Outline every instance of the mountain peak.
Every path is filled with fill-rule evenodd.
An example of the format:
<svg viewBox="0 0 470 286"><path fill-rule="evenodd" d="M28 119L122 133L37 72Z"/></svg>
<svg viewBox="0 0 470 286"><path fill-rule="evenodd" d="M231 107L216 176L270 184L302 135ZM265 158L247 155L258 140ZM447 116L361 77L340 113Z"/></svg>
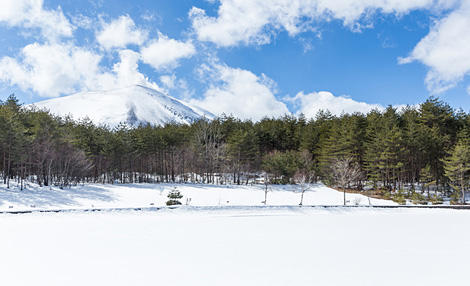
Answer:
<svg viewBox="0 0 470 286"><path fill-rule="evenodd" d="M70 95L38 102L33 104L36 107L49 110L51 113L63 116L70 115L75 119L82 119L88 117L96 124L104 124L114 128L120 123L124 122L132 126L148 123L154 125L162 125L166 123L172 122L188 124L204 117L211 119L215 116L209 112L194 106L149 87L142 85L133 85L123 88L101 91L82 92Z"/></svg>

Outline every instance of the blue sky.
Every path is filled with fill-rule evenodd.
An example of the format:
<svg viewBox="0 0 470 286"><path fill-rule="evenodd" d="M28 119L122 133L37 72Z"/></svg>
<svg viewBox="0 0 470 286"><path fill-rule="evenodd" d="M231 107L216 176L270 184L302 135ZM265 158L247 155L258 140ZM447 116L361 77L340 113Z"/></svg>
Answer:
<svg viewBox="0 0 470 286"><path fill-rule="evenodd" d="M392 105L396 106L423 102L429 95L437 95L455 107L469 111L470 95L470 0L432 0L350 1L299 0L245 1L230 0L194 1L138 1L104 0L92 1L4 0L0 14L0 91L3 98L14 92L25 104L82 91L118 88L137 83L145 84L218 114L231 113L239 117L257 119L265 115L280 115L288 112L313 116L320 109L329 109L334 113L361 111Z"/></svg>

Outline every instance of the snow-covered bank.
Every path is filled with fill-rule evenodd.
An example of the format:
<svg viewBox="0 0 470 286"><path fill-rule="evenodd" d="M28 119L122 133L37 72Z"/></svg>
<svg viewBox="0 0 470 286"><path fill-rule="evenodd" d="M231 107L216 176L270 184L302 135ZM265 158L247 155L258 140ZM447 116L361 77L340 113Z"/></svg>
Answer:
<svg viewBox="0 0 470 286"><path fill-rule="evenodd" d="M436 210L307 209L292 208L251 211L190 212L180 209L161 212L128 212L4 215L0 216L0 253L1 285L7 285L258 285L466 285L467 260L470 254L469 229L470 211Z"/></svg>
<svg viewBox="0 0 470 286"><path fill-rule="evenodd" d="M264 205L264 185L245 186L231 185L227 186L217 185L189 184L137 184L115 185L90 184L65 189L42 187L32 185L22 191L15 187L8 189L0 187L0 210L56 209L87 208L110 208L133 207L165 206L168 192L176 187L183 195L182 203L194 206L251 206ZM321 184L314 184L304 195L304 205L343 205L343 194ZM267 205L298 205L301 197L299 186L293 185L271 185L267 197ZM369 198L360 194L346 194L349 205L369 205ZM374 205L394 205L394 202L370 198L370 203Z"/></svg>

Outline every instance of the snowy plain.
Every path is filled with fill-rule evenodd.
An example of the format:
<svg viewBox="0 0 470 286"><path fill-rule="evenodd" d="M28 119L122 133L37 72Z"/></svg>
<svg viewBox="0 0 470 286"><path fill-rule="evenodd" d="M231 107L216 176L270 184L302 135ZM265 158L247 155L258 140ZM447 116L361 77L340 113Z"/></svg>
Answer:
<svg viewBox="0 0 470 286"><path fill-rule="evenodd" d="M258 285L375 285L468 285L466 274L470 252L470 211L447 209L392 209L299 207L300 195L299 185L270 186L267 204L270 208L254 207L264 205L264 185L225 186L194 184L142 184L110 185L90 184L63 189L30 185L22 192L15 186L0 189L0 210L7 211L51 209L74 210L57 213L0 214L0 285ZM304 205L343 205L343 194L321 184L315 184L305 193ZM121 211L83 212L78 210L93 208L123 208L165 206L168 192L176 187L184 195L182 203L191 198L189 206L138 211ZM369 199L359 194L347 194L348 205L369 205ZM390 201L370 199L371 205L396 205Z"/></svg>
<svg viewBox="0 0 470 286"><path fill-rule="evenodd" d="M0 216L0 285L256 285L468 285L468 259L470 252L469 228L470 212L465 210L419 209L335 209L287 207L264 209L213 210L198 211L184 207L176 209L136 212L120 211L92 213L74 212L58 213L4 214Z"/></svg>
<svg viewBox="0 0 470 286"><path fill-rule="evenodd" d="M0 189L0 211L10 210L51 209L116 208L137 207L164 206L167 200L168 191L177 188L183 196L181 202L193 206L262 206L265 194L265 185L223 185L189 184L118 184L114 185L92 184L81 185L62 189L55 187L39 187L31 183L25 190L20 190L16 185L7 190L3 185ZM304 195L303 205L343 205L343 194L322 184L313 184ZM268 187L267 204L271 206L286 205L294 206L299 205L301 196L299 185L272 185ZM392 201L369 198L360 194L345 194L349 205L396 205Z"/></svg>

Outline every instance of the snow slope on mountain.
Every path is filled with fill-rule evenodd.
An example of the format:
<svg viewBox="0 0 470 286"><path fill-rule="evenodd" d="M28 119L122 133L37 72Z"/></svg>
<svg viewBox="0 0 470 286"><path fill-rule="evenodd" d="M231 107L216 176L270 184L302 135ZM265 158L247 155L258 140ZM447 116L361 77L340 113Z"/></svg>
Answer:
<svg viewBox="0 0 470 286"><path fill-rule="evenodd" d="M105 124L111 127L117 126L120 122L125 122L131 125L135 126L141 123L149 123L153 125L162 125L169 122L173 122L187 124L204 117L211 119L213 116L211 113L172 97L151 88L140 85L135 85L129 87L107 91L89 92L84 92L58 98L38 102L34 104L37 108L49 110L51 113L63 116L70 115L75 119L82 119L86 117L90 118L95 124Z"/></svg>

